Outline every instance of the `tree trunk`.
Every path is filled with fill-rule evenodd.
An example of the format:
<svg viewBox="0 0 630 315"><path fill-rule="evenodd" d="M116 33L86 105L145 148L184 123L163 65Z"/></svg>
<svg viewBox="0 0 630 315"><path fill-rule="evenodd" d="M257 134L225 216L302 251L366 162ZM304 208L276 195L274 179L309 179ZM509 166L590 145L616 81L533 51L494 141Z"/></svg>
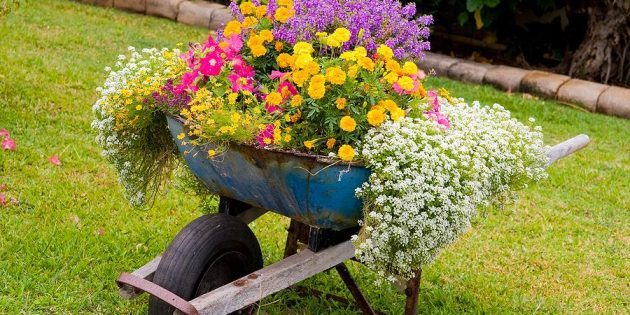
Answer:
<svg viewBox="0 0 630 315"><path fill-rule="evenodd" d="M569 73L572 76L588 80L601 82L607 84L613 84L626 86L630 85L630 0L593 0L588 8L589 17L587 33L584 40L573 56Z"/></svg>

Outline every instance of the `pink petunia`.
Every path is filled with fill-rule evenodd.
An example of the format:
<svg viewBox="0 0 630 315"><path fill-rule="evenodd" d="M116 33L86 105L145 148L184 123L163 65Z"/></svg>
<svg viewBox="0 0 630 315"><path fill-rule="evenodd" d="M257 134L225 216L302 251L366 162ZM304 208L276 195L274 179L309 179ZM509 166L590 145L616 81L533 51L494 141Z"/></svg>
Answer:
<svg viewBox="0 0 630 315"><path fill-rule="evenodd" d="M284 81L279 84L277 91L278 92L282 95L283 100L287 99L291 96L298 94L298 92L296 88L291 82L287 81Z"/></svg>
<svg viewBox="0 0 630 315"><path fill-rule="evenodd" d="M281 79L281 80L285 78L285 77L290 74L287 72L283 72L275 70L272 70L270 76L269 74L269 78L273 80L277 79Z"/></svg>
<svg viewBox="0 0 630 315"><path fill-rule="evenodd" d="M264 129L260 131L258 135L256 136L256 140L258 143L260 147L264 147L268 145L272 145L274 142L274 137L275 125L273 124L267 124Z"/></svg>
<svg viewBox="0 0 630 315"><path fill-rule="evenodd" d="M182 75L182 81L179 85L175 87L174 92L177 94L181 94L186 91L193 91L193 92L198 90L198 88L195 83L195 82L199 75L199 71L190 71L192 72L187 72Z"/></svg>
<svg viewBox="0 0 630 315"><path fill-rule="evenodd" d="M223 65L223 61L219 53L215 51L206 55L206 56L200 59L199 72L206 76L217 76L221 71Z"/></svg>
<svg viewBox="0 0 630 315"><path fill-rule="evenodd" d="M439 103L438 95L435 91L431 90L428 94L429 101L432 106L431 110L424 112L425 115L429 118L435 120L438 124L442 126L446 129L450 129L450 121L445 113L440 112L441 107Z"/></svg>
<svg viewBox="0 0 630 315"><path fill-rule="evenodd" d="M6 129L2 128L4 129L0 129L0 138L5 138L10 137L10 132Z"/></svg>
<svg viewBox="0 0 630 315"><path fill-rule="evenodd" d="M242 48L243 44L242 38L238 35L233 35L226 41L228 45L224 50L226 57L227 60L232 60L236 58L240 52Z"/></svg>
<svg viewBox="0 0 630 315"><path fill-rule="evenodd" d="M7 201L6 195L5 195L2 193L0 193L0 206L7 206L8 202Z"/></svg>
<svg viewBox="0 0 630 315"><path fill-rule="evenodd" d="M16 149L16 141L11 138L7 136L2 141L1 146L3 150L15 151Z"/></svg>
<svg viewBox="0 0 630 315"><path fill-rule="evenodd" d="M58 155L53 155L48 159L50 163L55 165L60 167L61 163L60 159Z"/></svg>
<svg viewBox="0 0 630 315"><path fill-rule="evenodd" d="M253 67L247 65L237 60L233 67L233 72L228 76L228 80L232 83L232 92L238 92L244 90L250 91L250 92L254 90L254 82L253 78L255 74Z"/></svg>

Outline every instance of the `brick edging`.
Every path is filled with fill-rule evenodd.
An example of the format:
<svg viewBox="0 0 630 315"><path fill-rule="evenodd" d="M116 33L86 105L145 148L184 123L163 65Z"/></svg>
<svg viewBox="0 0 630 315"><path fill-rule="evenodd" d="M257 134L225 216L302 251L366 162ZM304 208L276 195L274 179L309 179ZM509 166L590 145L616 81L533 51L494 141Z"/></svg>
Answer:
<svg viewBox="0 0 630 315"><path fill-rule="evenodd" d="M506 66L499 66L484 64L433 53L427 52L425 59L418 65L425 70L434 70L437 75L441 75L457 80L480 84L489 84L506 91L517 91L530 93L557 100L564 103L574 104L590 111L630 119L630 89L607 85L576 79L566 76L542 71L528 70ZM231 12L226 6L208 1L197 0L78 0L83 3L114 8L171 19L184 24L199 26L212 30L216 30L232 19Z"/></svg>
<svg viewBox="0 0 630 315"><path fill-rule="evenodd" d="M527 70L513 67L489 65L429 52L427 52L424 60L418 65L426 71L432 70L438 75L461 81L480 84L489 84L506 91L525 92L557 100L561 102L576 105L590 111L630 119L630 89L591 82L553 73L534 70Z"/></svg>

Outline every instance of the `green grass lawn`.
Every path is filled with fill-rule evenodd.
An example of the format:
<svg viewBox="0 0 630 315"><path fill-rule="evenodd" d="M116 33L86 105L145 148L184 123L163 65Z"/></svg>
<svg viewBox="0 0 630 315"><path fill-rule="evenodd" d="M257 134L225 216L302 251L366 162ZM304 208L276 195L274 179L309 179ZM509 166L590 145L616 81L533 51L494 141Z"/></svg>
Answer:
<svg viewBox="0 0 630 315"><path fill-rule="evenodd" d="M202 213L194 199L172 188L149 209L133 209L125 202L114 172L101 156L90 127L92 102L96 99L95 89L104 79L103 69L128 47L172 46L177 43L205 39L207 31L160 19L83 5L70 1L32 0L0 22L0 128L8 128L19 145L16 152L0 151L0 183L7 187L4 193L19 200L19 204L0 208L0 314L33 313L146 313L146 296L130 302L119 299L114 281L119 272L135 269L161 252L179 229ZM502 103L522 121L533 115L543 127L550 145L583 132L593 138L590 147L552 167L548 180L521 193L520 202L503 210L486 210L469 232L442 253L433 265L425 267L419 307L422 313L627 313L630 300L630 121L583 112L547 101L525 99L519 94L508 95L489 87L468 85L441 79L431 79L430 86L447 86L453 94L487 104ZM261 313L286 314L358 313L353 307L311 297L301 299L295 293L285 292L264 299ZM266 265L281 259L288 219L269 213L251 225L261 244ZM389 286L374 286L375 274L353 263L350 268L375 308L387 313L402 313L404 297ZM350 297L335 273L317 275L303 284L320 290ZM59 167L48 163L48 157L58 153L63 164Z"/></svg>

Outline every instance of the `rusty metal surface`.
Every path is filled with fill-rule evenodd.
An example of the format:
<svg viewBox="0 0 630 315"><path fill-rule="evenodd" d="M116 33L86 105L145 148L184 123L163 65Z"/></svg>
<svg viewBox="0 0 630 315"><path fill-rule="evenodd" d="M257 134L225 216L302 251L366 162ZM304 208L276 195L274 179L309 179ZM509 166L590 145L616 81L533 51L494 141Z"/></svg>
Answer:
<svg viewBox="0 0 630 315"><path fill-rule="evenodd" d="M238 200L248 204L281 214L306 224L324 228L339 230L357 225L357 221L362 217L362 203L355 195L355 189L367 180L370 174L368 169L361 166L338 163L333 165L325 163L321 157L312 157L299 154L265 150L243 145L231 145L227 151L211 160L205 152L212 147L194 147L188 144L191 140L187 137L179 141L176 136L185 131L183 123L172 117L167 117L169 128L189 168L207 187L213 193Z"/></svg>
<svg viewBox="0 0 630 315"><path fill-rule="evenodd" d="M129 286L148 293L167 303L186 315L198 315L198 311L192 304L173 293L154 283L128 273L122 273L117 280L118 286Z"/></svg>

